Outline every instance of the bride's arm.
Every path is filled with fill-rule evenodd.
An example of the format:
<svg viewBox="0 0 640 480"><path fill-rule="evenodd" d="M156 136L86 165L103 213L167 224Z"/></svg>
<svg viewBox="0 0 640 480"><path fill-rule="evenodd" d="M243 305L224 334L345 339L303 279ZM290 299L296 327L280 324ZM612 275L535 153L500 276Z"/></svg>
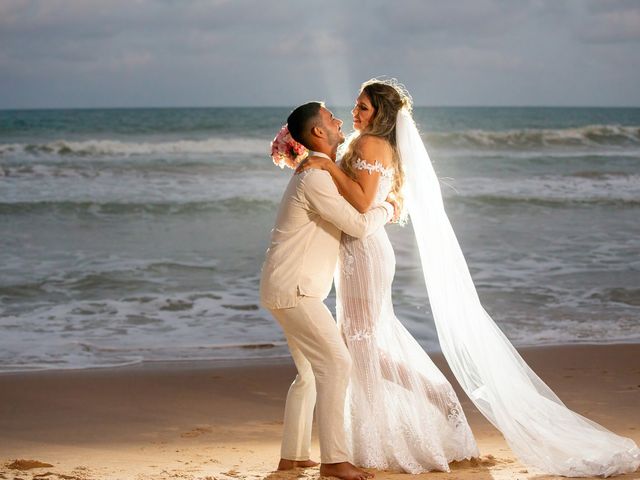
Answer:
<svg viewBox="0 0 640 480"><path fill-rule="evenodd" d="M306 167L311 168L319 168L329 172L341 195L355 208L361 213L368 211L375 199L380 173L374 170L370 171L366 169L355 169L355 180L345 173L335 162L325 159L314 157L313 161ZM385 167L391 163L391 149L387 142L379 138L371 136L365 136L358 140L358 146L356 152L360 158L367 163L378 161Z"/></svg>
<svg viewBox="0 0 640 480"><path fill-rule="evenodd" d="M357 210L361 213L368 211L372 204L376 191L379 178L379 174L370 175L364 171L356 170L356 181L348 175L334 162L327 162L323 168L329 172L341 195Z"/></svg>

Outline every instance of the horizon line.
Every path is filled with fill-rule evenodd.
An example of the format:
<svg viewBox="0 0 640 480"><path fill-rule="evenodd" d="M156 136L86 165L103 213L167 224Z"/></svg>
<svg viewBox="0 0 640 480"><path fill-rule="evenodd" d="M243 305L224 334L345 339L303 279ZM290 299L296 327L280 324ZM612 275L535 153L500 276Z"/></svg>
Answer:
<svg viewBox="0 0 640 480"><path fill-rule="evenodd" d="M0 112L15 111L61 110L113 110L176 109L256 109L279 108L295 108L295 105L219 105L217 106L96 106L52 107L0 107ZM581 108L588 109L605 108L636 109L640 108L640 105L635 106L607 105L414 105L413 108ZM333 108L351 108L351 105L329 105Z"/></svg>

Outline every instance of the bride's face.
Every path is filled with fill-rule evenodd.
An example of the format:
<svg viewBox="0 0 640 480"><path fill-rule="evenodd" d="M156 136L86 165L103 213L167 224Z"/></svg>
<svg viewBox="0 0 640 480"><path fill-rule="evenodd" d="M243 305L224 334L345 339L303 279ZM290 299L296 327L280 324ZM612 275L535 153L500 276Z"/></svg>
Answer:
<svg viewBox="0 0 640 480"><path fill-rule="evenodd" d="M375 111L368 96L363 91L356 100L355 106L352 110L353 122L353 126L355 130L361 131L365 130L375 115Z"/></svg>

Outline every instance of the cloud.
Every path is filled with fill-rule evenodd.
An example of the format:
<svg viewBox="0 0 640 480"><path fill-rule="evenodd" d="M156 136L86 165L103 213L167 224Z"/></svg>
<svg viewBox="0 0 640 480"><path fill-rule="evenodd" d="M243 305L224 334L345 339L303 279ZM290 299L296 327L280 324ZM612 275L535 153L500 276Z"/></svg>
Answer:
<svg viewBox="0 0 640 480"><path fill-rule="evenodd" d="M381 7L382 16L388 20L387 26L396 34L415 35L430 38L444 37L449 41L464 41L470 38L477 39L485 37L495 38L503 36L517 25L529 9L528 2L518 2L483 0L460 0L456 2L427 1L411 0L404 2L384 2Z"/></svg>
<svg viewBox="0 0 640 480"><path fill-rule="evenodd" d="M397 76L412 89L417 104L547 104L559 101L574 104L589 104L593 98L618 105L639 104L637 51L640 22L638 2L632 1L471 0L439 1L327 0L317 3L288 0L3 0L0 4L0 108L49 106L240 105L289 105L312 98L322 98L335 105L351 103L360 83L375 75Z"/></svg>
<svg viewBox="0 0 640 480"><path fill-rule="evenodd" d="M598 2L598 4L592 4L586 21L580 24L576 31L577 37L589 43L622 43L631 42L640 43L640 3L636 2L632 3L628 2L611 2L610 9L605 11L603 2Z"/></svg>

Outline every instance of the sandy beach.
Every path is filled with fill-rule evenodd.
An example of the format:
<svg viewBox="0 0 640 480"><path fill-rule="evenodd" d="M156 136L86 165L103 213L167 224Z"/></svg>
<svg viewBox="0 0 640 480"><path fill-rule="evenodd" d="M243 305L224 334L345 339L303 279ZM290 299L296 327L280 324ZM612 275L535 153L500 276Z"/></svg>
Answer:
<svg viewBox="0 0 640 480"><path fill-rule="evenodd" d="M0 479L192 479L267 478L272 480L319 478L318 468L283 473L274 471L278 459L284 397L296 370L288 360L149 363L119 368L0 374ZM583 346L522 348L522 355L569 407L614 431L640 442L640 345ZM375 471L377 479L415 478L452 479L547 479L555 477L529 470L516 460L498 432L481 416L462 392L458 390L462 403L480 447L481 459L452 465L450 473L431 473L410 477L405 474ZM451 375L441 355L434 354L433 358L451 380ZM640 479L640 472L618 478ZM314 457L318 459L317 441L314 445Z"/></svg>

